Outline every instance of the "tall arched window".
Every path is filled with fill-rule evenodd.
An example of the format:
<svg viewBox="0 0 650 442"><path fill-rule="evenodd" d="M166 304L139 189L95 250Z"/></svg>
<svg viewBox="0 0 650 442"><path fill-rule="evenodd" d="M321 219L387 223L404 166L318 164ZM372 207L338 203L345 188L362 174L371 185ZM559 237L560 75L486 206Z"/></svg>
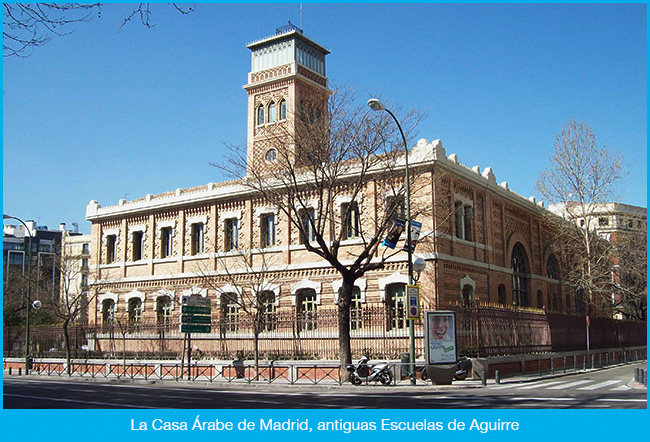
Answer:
<svg viewBox="0 0 650 442"><path fill-rule="evenodd" d="M238 331L239 321L239 307L237 293L222 293L220 299L223 329L227 332L234 332Z"/></svg>
<svg viewBox="0 0 650 442"><path fill-rule="evenodd" d="M262 105L260 105L257 109L257 125L263 125L265 122L264 106Z"/></svg>
<svg viewBox="0 0 650 442"><path fill-rule="evenodd" d="M355 286L352 291L350 309L350 330L360 330L362 327L362 303L361 292L359 287Z"/></svg>
<svg viewBox="0 0 650 442"><path fill-rule="evenodd" d="M142 299L135 297L130 299L129 298L127 309L128 315L129 327L130 331L137 331L140 325L142 318Z"/></svg>
<svg viewBox="0 0 650 442"><path fill-rule="evenodd" d="M471 303L474 299L474 290L472 286L468 284L463 286L461 293L461 304L465 307L469 307Z"/></svg>
<svg viewBox="0 0 650 442"><path fill-rule="evenodd" d="M102 303L102 321L103 325L113 325L115 317L115 303L113 299L105 299Z"/></svg>
<svg viewBox="0 0 650 442"><path fill-rule="evenodd" d="M403 329L407 328L406 308L405 285L401 283L388 285L386 288L386 301L388 313L388 321L387 328L388 330Z"/></svg>
<svg viewBox="0 0 650 442"><path fill-rule="evenodd" d="M280 115L279 119L282 120L286 120L287 114L287 105L286 100L282 100L280 103Z"/></svg>
<svg viewBox="0 0 650 442"><path fill-rule="evenodd" d="M158 327L165 331L169 331L171 327L172 307L171 298L168 296L161 296L157 298L156 313L157 323Z"/></svg>
<svg viewBox="0 0 650 442"><path fill-rule="evenodd" d="M554 255L550 254L547 260L546 271L547 269L547 275L549 279L557 280L559 282L549 284L549 291L548 308L554 311L560 311L562 302L561 297L560 274L558 261Z"/></svg>
<svg viewBox="0 0 650 442"><path fill-rule="evenodd" d="M317 296L314 289L301 289L296 294L296 303L298 319L298 331L304 331L315 330L317 327Z"/></svg>
<svg viewBox="0 0 650 442"><path fill-rule="evenodd" d="M528 280L529 276L528 265L525 251L523 245L517 242L513 248L511 261L513 273L513 305L518 306L525 307L529 306L528 285Z"/></svg>
<svg viewBox="0 0 650 442"><path fill-rule="evenodd" d="M272 101L269 105L268 112L268 122L271 123L272 123L276 121L276 104L273 102Z"/></svg>
<svg viewBox="0 0 650 442"><path fill-rule="evenodd" d="M262 292L259 296L259 307L262 319L261 324L261 331L268 332L276 331L277 325L277 319L275 299L275 292L268 290Z"/></svg>

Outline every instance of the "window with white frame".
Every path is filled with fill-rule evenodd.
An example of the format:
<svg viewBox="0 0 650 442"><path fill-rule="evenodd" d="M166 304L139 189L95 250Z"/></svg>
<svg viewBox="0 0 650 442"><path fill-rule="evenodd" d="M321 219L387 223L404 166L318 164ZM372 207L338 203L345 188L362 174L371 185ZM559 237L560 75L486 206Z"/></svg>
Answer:
<svg viewBox="0 0 650 442"><path fill-rule="evenodd" d="M260 105L257 109L257 125L259 126L264 125L265 121L265 110L263 105Z"/></svg>
<svg viewBox="0 0 650 442"><path fill-rule="evenodd" d="M229 218L224 220L224 250L226 251L237 250L239 246L238 245L238 240L239 236L238 229L238 218Z"/></svg>
<svg viewBox="0 0 650 442"><path fill-rule="evenodd" d="M266 290L259 295L259 303L258 308L260 309L261 317L261 330L265 332L271 332L277 329L276 299L274 291Z"/></svg>
<svg viewBox="0 0 650 442"><path fill-rule="evenodd" d="M191 254L196 255L204 253L204 249L205 237L204 239L205 231L205 227L202 222L198 222L191 225Z"/></svg>
<svg viewBox="0 0 650 442"><path fill-rule="evenodd" d="M296 301L298 320L298 330L301 331L317 330L317 295L315 289L301 289L296 294Z"/></svg>
<svg viewBox="0 0 650 442"><path fill-rule="evenodd" d="M109 264L114 262L116 258L116 249L117 235L112 234L106 236L106 263Z"/></svg>
<svg viewBox="0 0 650 442"><path fill-rule="evenodd" d="M276 241L276 227L275 214L271 213L266 213L261 215L260 220L260 236L261 248L265 248L274 246Z"/></svg>
<svg viewBox="0 0 650 442"><path fill-rule="evenodd" d="M305 244L315 240L315 210L312 208L308 208L299 210L299 216L300 222L302 227L300 235L300 243Z"/></svg>
<svg viewBox="0 0 650 442"><path fill-rule="evenodd" d="M238 331L239 325L239 305L237 301L237 293L223 293L221 296L221 311L224 331L229 332L234 332Z"/></svg>
<svg viewBox="0 0 650 442"><path fill-rule="evenodd" d="M405 284L398 283L394 284L391 284L386 287L386 304L388 316L387 330L402 330L408 328L408 321L406 315L406 307Z"/></svg>
<svg viewBox="0 0 650 442"><path fill-rule="evenodd" d="M173 255L173 227L162 227L160 237L161 243L161 248L160 257L165 258L169 257Z"/></svg>
<svg viewBox="0 0 650 442"><path fill-rule="evenodd" d="M143 258L144 240L144 233L141 231L134 231L132 234L132 261L139 261Z"/></svg>
<svg viewBox="0 0 650 442"><path fill-rule="evenodd" d="M455 229L455 236L460 239L471 241L473 240L472 229L473 225L474 211L471 202L456 200L454 207Z"/></svg>
<svg viewBox="0 0 650 442"><path fill-rule="evenodd" d="M283 99L280 103L280 120L286 120L287 116L287 104L286 100Z"/></svg>
<svg viewBox="0 0 650 442"><path fill-rule="evenodd" d="M276 120L276 104L273 102L272 101L269 105L268 110L268 122L271 123L275 122Z"/></svg>
<svg viewBox="0 0 650 442"><path fill-rule="evenodd" d="M359 207L357 201L353 201L341 204L342 226L343 231L342 234L342 238L347 239L356 238L360 236L360 224Z"/></svg>

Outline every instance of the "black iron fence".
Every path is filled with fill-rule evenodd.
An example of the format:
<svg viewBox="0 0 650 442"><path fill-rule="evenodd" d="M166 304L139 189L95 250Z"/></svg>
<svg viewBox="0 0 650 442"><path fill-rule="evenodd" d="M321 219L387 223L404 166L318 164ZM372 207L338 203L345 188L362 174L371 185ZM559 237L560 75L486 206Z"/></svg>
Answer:
<svg viewBox="0 0 650 442"><path fill-rule="evenodd" d="M577 350L586 348L586 325L584 316L574 316L533 310L515 309L474 303L468 306L449 306L444 309L456 311L459 354L478 357ZM127 322L91 326L71 326L69 330L73 358L99 357L118 358L178 358L188 343L177 322ZM320 307L307 318L295 311L278 311L267 329L259 334L258 344L260 357L267 359L338 359L338 316L335 306ZM373 358L399 359L409 348L408 330L400 316L404 312L391 309L383 304L368 304L355 312L351 335L351 343L353 358L365 354ZM240 315L236 321L231 318L213 317L210 334L191 334L191 345L206 357L224 359L251 358L253 354L253 324L248 316ZM590 327L590 348L605 348L626 347L646 344L646 322L623 321L606 318L593 318ZM62 328L53 326L30 328L31 354L37 357L61 357L65 355ZM4 327L4 357L18 357L24 354L24 328ZM422 321L415 321L416 357L422 357L424 329ZM310 327L304 326L308 318Z"/></svg>

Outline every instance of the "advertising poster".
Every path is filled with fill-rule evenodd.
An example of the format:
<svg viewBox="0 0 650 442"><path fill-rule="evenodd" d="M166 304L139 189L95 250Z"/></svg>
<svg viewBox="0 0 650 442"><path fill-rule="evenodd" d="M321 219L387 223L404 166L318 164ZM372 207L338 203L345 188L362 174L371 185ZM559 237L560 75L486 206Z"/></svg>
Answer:
<svg viewBox="0 0 650 442"><path fill-rule="evenodd" d="M456 331L455 322L455 313L451 311L427 311L425 314L425 340L427 360L428 364L446 364L455 363L457 359Z"/></svg>

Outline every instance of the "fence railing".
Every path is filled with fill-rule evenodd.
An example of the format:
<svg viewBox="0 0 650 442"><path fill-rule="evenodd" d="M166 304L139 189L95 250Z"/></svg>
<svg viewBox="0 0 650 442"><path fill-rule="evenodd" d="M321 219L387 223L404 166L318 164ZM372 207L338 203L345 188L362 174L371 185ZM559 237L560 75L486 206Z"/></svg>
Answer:
<svg viewBox="0 0 650 442"><path fill-rule="evenodd" d="M461 355L477 357L578 350L586 347L585 317L472 303L468 306L451 305L444 309L456 311L458 349ZM178 359L187 344L176 320L163 323L149 322L129 322L70 327L72 358L99 356L116 358L137 357ZM259 334L258 345L260 357L271 359L338 359L338 313L333 306L324 306L315 311L308 330L301 321L302 316L294 310L278 311L271 322L273 327ZM372 358L400 359L401 354L409 351L408 329L394 326L404 322L395 317L400 313L384 304L367 304L353 314L355 319L351 331L351 345L353 357L367 355ZM251 358L253 353L253 325L249 317L242 314L236 322L229 318L223 318L217 313L212 319L212 332L208 334L192 334L192 344L200 349L204 355L220 359ZM590 329L590 344L592 348L602 348L641 345L646 343L646 326L644 322L615 320L607 318L593 318ZM31 344L30 353L37 357L60 356L64 348L61 327L48 326L30 328ZM4 327L4 356L19 356L23 354L24 329ZM422 357L424 329L422 321L415 321L416 357Z"/></svg>
<svg viewBox="0 0 650 442"><path fill-rule="evenodd" d="M198 361L189 365L177 362L113 361L72 361L69 366L64 360L34 360L30 371L31 375L101 379L158 380L175 381L218 382L248 384L339 385L348 382L345 367L333 362L319 362L261 361L257 366L247 361L220 361L216 363ZM524 373L540 376L597 369L613 365L631 363L648 358L646 347L632 350L610 350L584 354L563 355L559 354L550 354L528 359L525 363ZM409 363L391 361L387 363L393 375L391 385L401 385L410 384ZM3 368L8 375L21 375L24 361L17 358L3 360ZM421 374L424 367L424 361L416 361L415 383L424 385L433 383L430 379L423 380ZM491 363L490 370L484 375L492 378L498 378ZM477 364L469 378L483 378L482 373L477 373ZM366 380L365 384L376 384Z"/></svg>

